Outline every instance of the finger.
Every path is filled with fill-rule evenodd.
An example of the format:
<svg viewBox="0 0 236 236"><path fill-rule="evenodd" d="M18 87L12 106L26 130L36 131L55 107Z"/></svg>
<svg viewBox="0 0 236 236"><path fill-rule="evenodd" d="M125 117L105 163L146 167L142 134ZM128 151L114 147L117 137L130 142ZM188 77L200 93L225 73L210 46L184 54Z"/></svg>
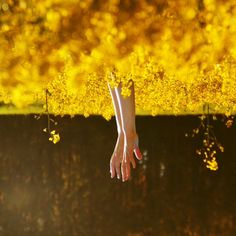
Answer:
<svg viewBox="0 0 236 236"><path fill-rule="evenodd" d="M130 175L130 170L131 172L130 167L130 162L127 162L126 165L126 181L129 179Z"/></svg>
<svg viewBox="0 0 236 236"><path fill-rule="evenodd" d="M135 170L136 166L136 163L133 157L131 159L132 166Z"/></svg>
<svg viewBox="0 0 236 236"><path fill-rule="evenodd" d="M121 170L120 163L118 163L117 165L116 163L115 171L116 169L117 178L120 179L121 177Z"/></svg>
<svg viewBox="0 0 236 236"><path fill-rule="evenodd" d="M126 171L127 173L126 166L127 162L124 161L126 160L122 160L121 168L122 176L122 181L124 182L126 179Z"/></svg>
<svg viewBox="0 0 236 236"><path fill-rule="evenodd" d="M130 151L129 149L127 153L126 151L126 180L127 180L129 179L131 170L129 169L131 169L130 166L130 162L131 162L133 166L132 159L134 160L133 156L133 152L131 148ZM134 164L135 166L135 163Z"/></svg>
<svg viewBox="0 0 236 236"><path fill-rule="evenodd" d="M130 176L130 163L131 159L130 161L131 158L130 158L132 154L132 150L131 153L128 153L128 151L125 155L125 158L126 162L125 163L126 171L125 180L128 180Z"/></svg>
<svg viewBox="0 0 236 236"><path fill-rule="evenodd" d="M113 159L113 157L110 161L110 168L111 178L114 178L115 174L115 169L114 165L113 161L114 163Z"/></svg>
<svg viewBox="0 0 236 236"><path fill-rule="evenodd" d="M134 152L137 159L140 160L142 159L142 154L138 146L134 148Z"/></svg>

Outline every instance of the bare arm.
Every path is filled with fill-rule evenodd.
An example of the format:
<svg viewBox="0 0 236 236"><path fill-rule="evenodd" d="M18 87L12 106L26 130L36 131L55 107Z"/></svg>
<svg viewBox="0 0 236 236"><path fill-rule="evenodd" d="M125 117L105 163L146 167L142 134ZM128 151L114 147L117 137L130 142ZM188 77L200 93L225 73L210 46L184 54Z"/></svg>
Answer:
<svg viewBox="0 0 236 236"><path fill-rule="evenodd" d="M114 89L111 89L110 85L108 85L112 99L113 104L115 112L118 133L118 137L115 149L111 158L110 165L111 178L115 177L115 171L119 179L122 173L122 180L125 181L129 179L130 175L130 162L132 165L135 169L136 164L133 155L133 151L138 159L142 159L142 155L139 149L138 144L138 136L136 132L135 117L135 106L134 87L133 83L131 89L131 95L125 99L121 94L121 83L119 86Z"/></svg>

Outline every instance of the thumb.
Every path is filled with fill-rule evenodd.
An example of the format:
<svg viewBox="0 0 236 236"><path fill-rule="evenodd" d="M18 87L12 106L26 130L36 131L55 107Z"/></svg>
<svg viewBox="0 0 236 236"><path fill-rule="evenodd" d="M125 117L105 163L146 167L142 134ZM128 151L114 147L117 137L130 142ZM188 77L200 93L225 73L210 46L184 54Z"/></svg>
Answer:
<svg viewBox="0 0 236 236"><path fill-rule="evenodd" d="M138 146L137 145L134 149L134 152L137 159L140 160L142 159L142 154Z"/></svg>

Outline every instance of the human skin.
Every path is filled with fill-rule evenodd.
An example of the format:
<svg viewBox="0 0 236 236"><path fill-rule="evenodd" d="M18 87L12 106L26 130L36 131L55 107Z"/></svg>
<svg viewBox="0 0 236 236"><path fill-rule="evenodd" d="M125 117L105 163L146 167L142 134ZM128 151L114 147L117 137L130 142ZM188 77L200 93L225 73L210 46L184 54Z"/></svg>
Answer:
<svg viewBox="0 0 236 236"><path fill-rule="evenodd" d="M119 180L121 177L123 182L127 181L131 175L131 164L134 169L136 166L134 155L138 160L142 160L142 154L139 148L138 141L138 136L136 131L135 116L135 104L134 85L132 81L131 92L131 96L124 98L121 94L121 84L119 84L117 88L116 86L113 90L108 83L109 90L111 95L115 113L117 128L118 135L117 140L112 156L110 160L110 168L111 178L117 177Z"/></svg>

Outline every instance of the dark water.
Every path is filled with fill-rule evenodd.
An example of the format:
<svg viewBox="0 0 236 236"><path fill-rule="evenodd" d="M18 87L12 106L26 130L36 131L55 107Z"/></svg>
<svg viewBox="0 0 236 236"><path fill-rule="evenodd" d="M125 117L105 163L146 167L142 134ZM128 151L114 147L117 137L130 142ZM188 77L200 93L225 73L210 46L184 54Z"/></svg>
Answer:
<svg viewBox="0 0 236 236"><path fill-rule="evenodd" d="M55 145L47 141L47 137L42 131L46 126L46 117L37 120L30 116L0 116L0 123L0 223L0 236L14 236L35 235L89 236L104 235L123 236L176 235L209 236L236 235L236 128L227 129L221 122L216 121L215 134L224 145L226 151L218 156L220 168L217 172L207 170L195 153L200 140L187 138L183 135L197 126L199 122L198 117L137 117L137 127L140 138L140 145L145 155L145 159L133 173L131 182L123 183L115 179L111 180L109 172L109 159L116 141L116 129L114 119L108 122L100 117L91 117L86 119L82 117L68 118L56 118L62 141Z"/></svg>

